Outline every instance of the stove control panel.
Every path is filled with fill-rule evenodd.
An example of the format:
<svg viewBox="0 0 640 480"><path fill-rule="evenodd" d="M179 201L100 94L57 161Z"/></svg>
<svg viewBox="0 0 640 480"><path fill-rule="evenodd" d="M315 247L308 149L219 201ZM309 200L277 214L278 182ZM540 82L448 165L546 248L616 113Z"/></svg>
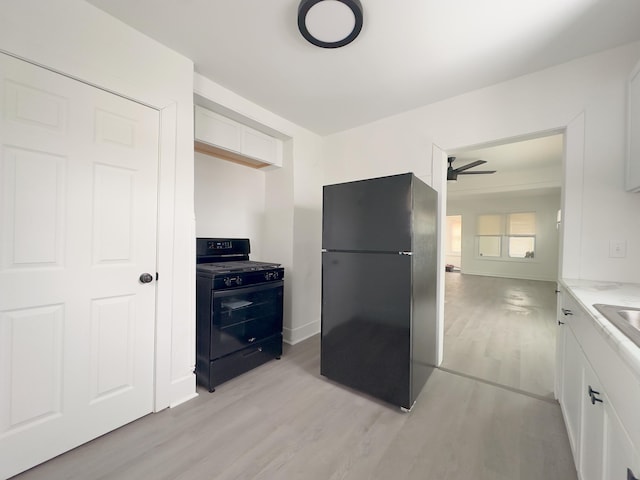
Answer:
<svg viewBox="0 0 640 480"><path fill-rule="evenodd" d="M265 272L264 275L265 280L270 281L279 279L280 275L278 271L267 271L269 272Z"/></svg>
<svg viewBox="0 0 640 480"><path fill-rule="evenodd" d="M228 240L224 241L218 240L211 240L207 241L207 249L212 251L219 250L224 250L231 249L232 247L232 241Z"/></svg>
<svg viewBox="0 0 640 480"><path fill-rule="evenodd" d="M255 270L239 272L230 272L228 271L219 273L214 270L203 268L198 271L198 278L209 278L213 289L215 290L232 289L239 289L261 284L274 284L279 282L283 282L285 275L284 269L280 267L261 270Z"/></svg>
<svg viewBox="0 0 640 480"><path fill-rule="evenodd" d="M223 281L226 287L238 286L242 285L243 281L242 277L239 274L238 276L230 277L225 277L224 276Z"/></svg>
<svg viewBox="0 0 640 480"><path fill-rule="evenodd" d="M226 257L230 255L248 255L250 252L250 244L249 239L215 238L196 238L196 248L197 256L208 256L217 255Z"/></svg>

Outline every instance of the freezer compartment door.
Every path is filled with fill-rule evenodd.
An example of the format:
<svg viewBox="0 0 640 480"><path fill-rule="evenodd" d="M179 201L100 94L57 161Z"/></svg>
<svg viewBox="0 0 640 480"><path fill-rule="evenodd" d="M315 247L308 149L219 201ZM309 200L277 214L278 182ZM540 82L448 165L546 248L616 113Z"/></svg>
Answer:
<svg viewBox="0 0 640 480"><path fill-rule="evenodd" d="M412 198L411 193L413 174L402 174L393 176L325 186L323 190L323 229L322 248L329 250L374 251L382 252L393 251L412 251L412 228L411 224L412 214Z"/></svg>
<svg viewBox="0 0 640 480"><path fill-rule="evenodd" d="M411 390L411 257L386 254L324 252L322 259L322 292L321 375L395 405L410 408L412 403Z"/></svg>

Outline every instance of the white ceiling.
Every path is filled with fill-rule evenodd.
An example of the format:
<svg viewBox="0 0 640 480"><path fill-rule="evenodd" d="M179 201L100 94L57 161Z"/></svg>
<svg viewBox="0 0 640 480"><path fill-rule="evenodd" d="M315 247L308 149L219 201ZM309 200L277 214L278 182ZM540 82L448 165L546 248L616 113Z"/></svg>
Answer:
<svg viewBox="0 0 640 480"><path fill-rule="evenodd" d="M553 167L561 167L563 155L563 134L555 134L547 136L510 142L494 146L484 146L458 151L449 152L448 155L457 157L452 166L457 168L479 159L485 160L487 163L474 168L468 171L479 170L496 170L498 174L516 171L528 171ZM463 180L472 180L477 176L458 177Z"/></svg>
<svg viewBox="0 0 640 480"><path fill-rule="evenodd" d="M93 4L194 61L196 71L253 102L297 124L323 135L343 130L436 101L640 39L640 0L363 0L364 24L361 34L352 44L339 49L321 49L306 42L298 32L296 17L299 0L87 0Z"/></svg>
<svg viewBox="0 0 640 480"><path fill-rule="evenodd" d="M530 195L558 195L562 181L562 163L564 152L564 135L559 133L534 138L516 139L503 144L478 146L447 153L456 157L452 167L457 168L479 159L488 162L467 171L496 170L495 174L477 175L459 175L457 181L448 182L447 196L448 200L465 196L470 201L471 196L484 195L500 195L505 202L512 195L519 196L526 192Z"/></svg>

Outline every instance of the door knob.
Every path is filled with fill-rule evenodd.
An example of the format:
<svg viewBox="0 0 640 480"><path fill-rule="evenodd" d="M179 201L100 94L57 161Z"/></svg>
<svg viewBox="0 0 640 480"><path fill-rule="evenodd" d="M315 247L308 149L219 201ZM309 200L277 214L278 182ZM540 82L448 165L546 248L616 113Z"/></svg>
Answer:
<svg viewBox="0 0 640 480"><path fill-rule="evenodd" d="M140 282L144 284L147 283L149 283L153 281L153 276L149 273L142 273L139 278Z"/></svg>

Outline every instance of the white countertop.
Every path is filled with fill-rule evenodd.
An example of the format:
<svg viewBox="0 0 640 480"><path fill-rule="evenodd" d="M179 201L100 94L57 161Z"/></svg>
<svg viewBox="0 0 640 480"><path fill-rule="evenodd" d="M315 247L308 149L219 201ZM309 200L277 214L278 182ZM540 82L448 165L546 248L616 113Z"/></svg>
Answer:
<svg viewBox="0 0 640 480"><path fill-rule="evenodd" d="M597 303L616 305L640 308L640 284L571 279L561 279L560 282L584 308L592 317L596 326L610 345L619 353L624 362L628 364L636 376L640 378L640 348L592 306Z"/></svg>

